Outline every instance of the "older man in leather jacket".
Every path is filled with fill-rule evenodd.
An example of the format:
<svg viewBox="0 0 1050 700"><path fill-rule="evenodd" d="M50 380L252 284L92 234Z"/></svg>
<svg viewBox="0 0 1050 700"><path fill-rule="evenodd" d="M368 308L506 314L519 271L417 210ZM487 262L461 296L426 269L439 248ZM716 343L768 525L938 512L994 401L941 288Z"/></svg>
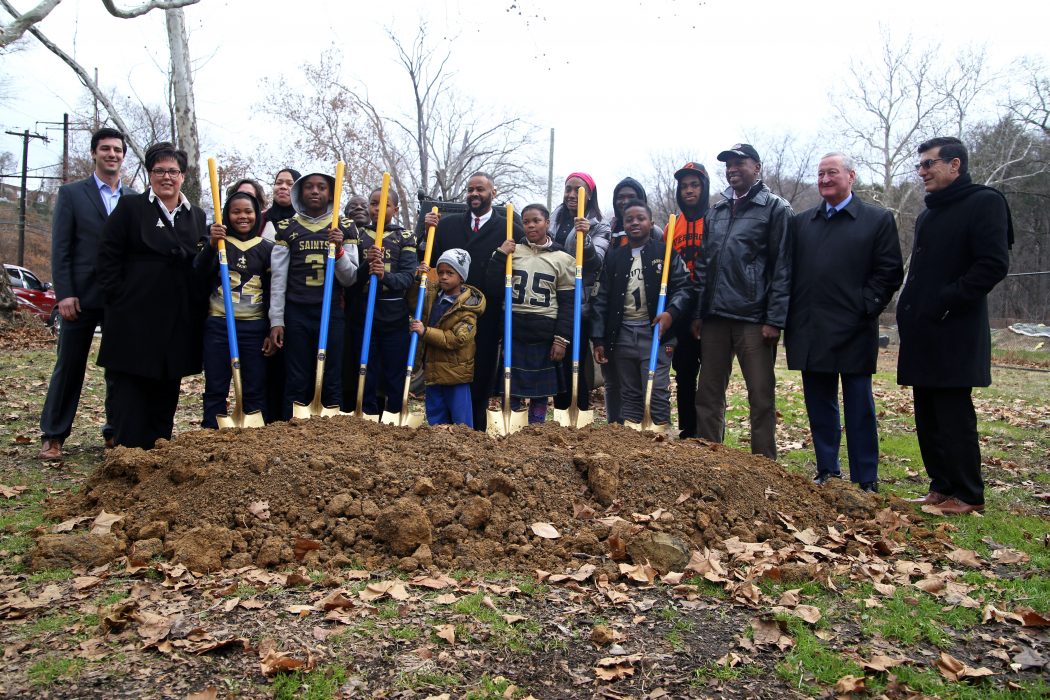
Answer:
<svg viewBox="0 0 1050 700"><path fill-rule="evenodd" d="M724 440L726 394L734 355L738 360L748 390L752 452L776 459L775 366L778 339L786 321L791 280L788 229L793 213L787 201L772 193L760 179L761 157L751 144L737 144L716 156L726 167L727 190L707 214L705 235L694 268L698 289L698 302L693 327L694 335L699 339L703 361L696 398L698 437L718 443Z"/></svg>

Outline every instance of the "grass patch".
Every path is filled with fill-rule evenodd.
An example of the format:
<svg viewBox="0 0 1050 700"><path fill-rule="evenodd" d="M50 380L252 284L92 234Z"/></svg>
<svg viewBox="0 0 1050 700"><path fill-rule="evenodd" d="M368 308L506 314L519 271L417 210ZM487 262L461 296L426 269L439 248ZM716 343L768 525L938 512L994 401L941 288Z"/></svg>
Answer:
<svg viewBox="0 0 1050 700"><path fill-rule="evenodd" d="M488 674L482 676L475 688L466 692L464 696L464 700L500 700L510 697L518 697L525 694L525 691L517 688L509 695L506 694L512 683L507 679L501 676L490 677Z"/></svg>
<svg viewBox="0 0 1050 700"><path fill-rule="evenodd" d="M811 694L817 694L822 691L819 687L812 685L813 681L823 686L832 686L845 675L863 675L863 669L857 664L828 649L809 629L801 620L792 618L786 621L789 633L795 640L795 644L776 668L777 675L793 687Z"/></svg>
<svg viewBox="0 0 1050 700"><path fill-rule="evenodd" d="M75 680L80 674L85 664L84 659L59 658L49 657L40 660L31 665L27 670L27 674L32 685L39 687L48 687L60 680Z"/></svg>
<svg viewBox="0 0 1050 700"><path fill-rule="evenodd" d="M962 631L971 629L980 622L980 611L955 605L947 606L930 595L917 590L901 588L895 592L894 596L883 600L883 607L864 610L860 615L863 632L871 637L877 634L909 644L925 642L943 649L951 647L957 637L945 628ZM872 588L866 584L859 587L866 597L872 593Z"/></svg>
<svg viewBox="0 0 1050 700"><path fill-rule="evenodd" d="M331 700L338 697L337 692L347 679L346 669L338 666L326 666L307 673L297 672L278 675L274 680L273 687L273 696L275 700Z"/></svg>
<svg viewBox="0 0 1050 700"><path fill-rule="evenodd" d="M41 583L66 581L72 579L75 575L71 569L48 569L47 570L39 571L29 575L26 582L31 585L36 585Z"/></svg>
<svg viewBox="0 0 1050 700"><path fill-rule="evenodd" d="M412 672L404 672L398 675L395 685L400 688L415 690L426 688L431 688L439 690L458 687L462 683L462 679L457 675L438 671L417 670Z"/></svg>

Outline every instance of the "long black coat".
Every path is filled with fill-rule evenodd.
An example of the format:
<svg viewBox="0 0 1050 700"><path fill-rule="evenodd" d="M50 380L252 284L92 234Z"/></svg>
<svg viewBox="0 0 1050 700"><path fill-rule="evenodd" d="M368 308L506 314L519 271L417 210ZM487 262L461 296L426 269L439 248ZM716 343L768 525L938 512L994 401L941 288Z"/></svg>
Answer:
<svg viewBox="0 0 1050 700"><path fill-rule="evenodd" d="M876 370L878 350L878 317L903 281L903 266L897 229L893 216L888 210L862 201L855 195L847 206L828 221L823 204L800 213L792 221L792 283L785 338L788 367L793 370L850 374L873 374Z"/></svg>
<svg viewBox="0 0 1050 700"><path fill-rule="evenodd" d="M897 382L903 385L941 388L990 386L990 331L986 296L1007 274L1009 263L1007 236L1009 214L1004 197L989 189L980 189L957 201L923 211L917 220L910 268L897 305L897 318L900 340Z"/></svg>
<svg viewBox="0 0 1050 700"><path fill-rule="evenodd" d="M150 201L148 194L122 197L104 227L98 253L96 275L103 295L106 318L98 360L99 366L151 379L173 379L201 372L202 363L202 337L208 287L206 276L194 270L193 263L199 241L207 234L205 214L200 208L178 209L173 227L161 210L162 204Z"/></svg>

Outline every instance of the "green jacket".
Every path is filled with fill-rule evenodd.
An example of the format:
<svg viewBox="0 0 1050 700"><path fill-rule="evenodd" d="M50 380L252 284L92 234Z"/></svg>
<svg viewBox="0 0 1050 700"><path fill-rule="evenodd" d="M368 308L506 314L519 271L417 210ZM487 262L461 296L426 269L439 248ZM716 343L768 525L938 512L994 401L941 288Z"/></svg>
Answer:
<svg viewBox="0 0 1050 700"><path fill-rule="evenodd" d="M421 339L424 344L424 371L426 384L447 385L470 383L474 380L474 363L476 351L475 338L478 316L484 312L486 304L484 296L477 288L464 284L464 290L435 326L427 326ZM428 283L422 319L426 323L439 292L436 284Z"/></svg>

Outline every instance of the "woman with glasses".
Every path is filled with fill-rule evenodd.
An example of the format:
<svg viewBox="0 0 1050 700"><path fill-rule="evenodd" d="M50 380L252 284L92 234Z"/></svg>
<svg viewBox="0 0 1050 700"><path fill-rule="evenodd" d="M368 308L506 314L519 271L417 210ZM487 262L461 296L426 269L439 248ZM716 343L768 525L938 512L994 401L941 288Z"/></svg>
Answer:
<svg viewBox="0 0 1050 700"><path fill-rule="evenodd" d="M97 364L107 369L116 445L151 449L158 438L170 439L182 377L201 372L203 322L206 310L206 280L194 273L193 262L200 240L208 235L205 212L190 203L181 191L187 166L187 154L166 141L149 147L144 157L150 186L145 194L122 197L103 229L95 272L104 297L106 317Z"/></svg>

